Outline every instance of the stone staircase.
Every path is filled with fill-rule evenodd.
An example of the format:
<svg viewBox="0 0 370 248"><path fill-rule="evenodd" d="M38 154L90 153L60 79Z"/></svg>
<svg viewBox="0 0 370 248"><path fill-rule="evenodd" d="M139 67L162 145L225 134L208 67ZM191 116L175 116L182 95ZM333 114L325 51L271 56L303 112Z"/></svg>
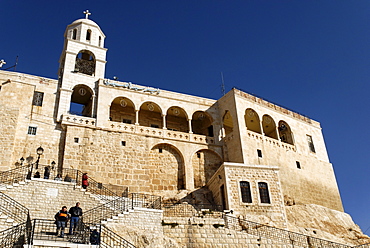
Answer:
<svg viewBox="0 0 370 248"><path fill-rule="evenodd" d="M104 203L83 189L76 187L74 183L59 181L32 178L32 180L28 180L14 184L13 185L0 188L0 191L4 193L29 209L31 219L54 219L54 215L60 210L62 206L67 206L68 209L76 204L76 202L80 202L82 210L86 210L94 208ZM8 219L7 222L11 222Z"/></svg>

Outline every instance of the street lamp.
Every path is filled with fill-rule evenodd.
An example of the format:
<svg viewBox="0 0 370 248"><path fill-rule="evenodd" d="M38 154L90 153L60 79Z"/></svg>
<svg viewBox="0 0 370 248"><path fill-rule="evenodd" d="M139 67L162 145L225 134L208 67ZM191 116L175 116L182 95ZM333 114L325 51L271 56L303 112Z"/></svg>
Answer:
<svg viewBox="0 0 370 248"><path fill-rule="evenodd" d="M38 157L36 161L36 165L35 167L36 171L38 168L40 156L43 154L44 150L40 145L39 149L38 147L36 151L38 156Z"/></svg>
<svg viewBox="0 0 370 248"><path fill-rule="evenodd" d="M20 158L21 164L20 165L22 166L25 159L22 157Z"/></svg>

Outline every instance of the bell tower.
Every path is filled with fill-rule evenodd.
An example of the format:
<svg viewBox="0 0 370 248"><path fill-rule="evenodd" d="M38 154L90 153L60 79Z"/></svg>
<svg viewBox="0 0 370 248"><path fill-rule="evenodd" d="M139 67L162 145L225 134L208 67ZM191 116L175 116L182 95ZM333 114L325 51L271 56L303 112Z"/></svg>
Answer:
<svg viewBox="0 0 370 248"><path fill-rule="evenodd" d="M86 9L84 19L79 19L68 25L64 34L64 47L59 62L59 69L58 73L59 77L58 92L59 101L58 103L57 120L60 121L63 114L73 114L88 117L95 117L96 109L97 88L98 80L104 77L105 73L106 55L107 50L104 46L105 35L97 24L93 21L89 19L90 12Z"/></svg>

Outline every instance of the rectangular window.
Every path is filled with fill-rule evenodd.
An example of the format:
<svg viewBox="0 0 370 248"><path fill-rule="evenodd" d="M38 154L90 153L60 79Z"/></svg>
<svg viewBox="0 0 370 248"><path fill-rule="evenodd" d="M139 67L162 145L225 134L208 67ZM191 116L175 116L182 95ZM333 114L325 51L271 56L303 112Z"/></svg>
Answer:
<svg viewBox="0 0 370 248"><path fill-rule="evenodd" d="M29 126L28 129L28 135L36 135L37 129L37 127Z"/></svg>
<svg viewBox="0 0 370 248"><path fill-rule="evenodd" d="M163 152L162 148L159 148L158 152L159 150L159 153L161 153Z"/></svg>
<svg viewBox="0 0 370 248"><path fill-rule="evenodd" d="M250 187L250 183L246 181L241 181L240 183L241 195L243 204L244 203L252 203L252 199Z"/></svg>
<svg viewBox="0 0 370 248"><path fill-rule="evenodd" d="M258 157L262 158L262 151L258 149L257 150Z"/></svg>
<svg viewBox="0 0 370 248"><path fill-rule="evenodd" d="M79 143L79 138L75 137L74 140L75 143Z"/></svg>
<svg viewBox="0 0 370 248"><path fill-rule="evenodd" d="M121 141L121 145L124 146L126 146L126 141Z"/></svg>
<svg viewBox="0 0 370 248"><path fill-rule="evenodd" d="M35 106L42 106L44 93L43 92L39 92L35 91L34 94L33 99L33 103L31 103Z"/></svg>
<svg viewBox="0 0 370 248"><path fill-rule="evenodd" d="M260 198L261 203L266 203L270 204L271 203L270 200L268 187L267 183L263 182L259 182L258 185L259 190Z"/></svg>
<svg viewBox="0 0 370 248"><path fill-rule="evenodd" d="M301 169L301 166L299 161L296 161L296 165L298 169Z"/></svg>
<svg viewBox="0 0 370 248"><path fill-rule="evenodd" d="M128 124L132 124L132 121L129 119L123 119L122 122Z"/></svg>
<svg viewBox="0 0 370 248"><path fill-rule="evenodd" d="M307 136L307 140L309 147L310 151L314 153L315 153L315 148L313 142L312 136L308 135Z"/></svg>

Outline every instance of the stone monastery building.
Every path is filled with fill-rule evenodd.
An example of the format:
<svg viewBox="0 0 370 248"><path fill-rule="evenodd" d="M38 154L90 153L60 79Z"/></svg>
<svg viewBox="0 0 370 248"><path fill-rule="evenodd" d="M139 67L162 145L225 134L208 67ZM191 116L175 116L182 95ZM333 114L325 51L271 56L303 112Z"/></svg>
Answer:
<svg viewBox="0 0 370 248"><path fill-rule="evenodd" d="M19 166L21 157L27 158L24 163L31 163L36 156L36 149L41 146L45 150L39 162L47 166L55 161L58 168L73 168L86 172L95 179L118 189L127 189L131 192L148 193L168 197L185 196L201 189L209 191L208 201L240 215L263 215L279 227L286 228L288 224L285 206L293 204L314 204L342 212L343 208L332 165L329 160L319 122L234 88L218 100L210 99L163 90L105 78L106 54L108 49L104 47L105 34L95 22L87 18L74 21L66 27L64 45L59 62L59 75L57 80L32 75L0 70L0 133L0 170L5 171Z"/></svg>

